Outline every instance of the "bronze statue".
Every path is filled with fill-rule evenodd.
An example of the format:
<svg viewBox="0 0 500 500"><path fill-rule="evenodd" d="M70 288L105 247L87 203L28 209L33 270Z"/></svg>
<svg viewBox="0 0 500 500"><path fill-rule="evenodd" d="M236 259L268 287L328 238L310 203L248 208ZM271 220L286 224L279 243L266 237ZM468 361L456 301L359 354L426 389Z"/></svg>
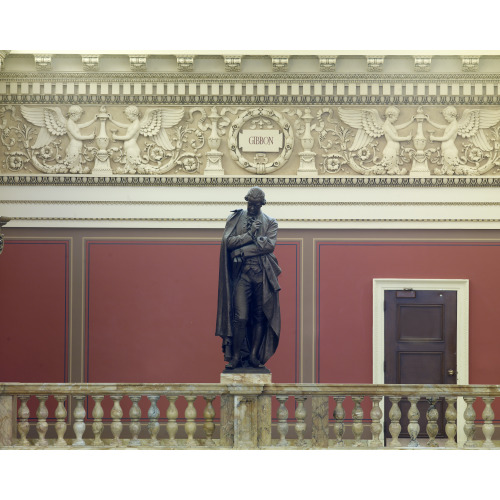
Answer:
<svg viewBox="0 0 500 500"><path fill-rule="evenodd" d="M221 244L216 335L222 337L222 348L224 355L224 360L229 362L225 368L231 370L240 368L244 371L251 371L256 369L267 370L264 365L275 352L279 341L280 330L279 285L277 278L281 271L276 258L273 253L276 243L278 225L276 220L261 212L261 208L266 202L264 193L259 187L252 187L246 196L247 210L234 210L227 220Z"/></svg>

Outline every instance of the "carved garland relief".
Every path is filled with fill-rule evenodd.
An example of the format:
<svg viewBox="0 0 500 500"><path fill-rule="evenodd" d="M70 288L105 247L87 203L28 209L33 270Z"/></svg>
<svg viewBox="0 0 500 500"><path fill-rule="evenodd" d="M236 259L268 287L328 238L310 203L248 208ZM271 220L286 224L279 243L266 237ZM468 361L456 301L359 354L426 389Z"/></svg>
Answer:
<svg viewBox="0 0 500 500"><path fill-rule="evenodd" d="M235 175L258 176L353 176L366 175L423 177L459 175L463 176L500 175L500 106L398 106L270 107L118 106L51 106L6 104L0 107L0 172L7 175L56 174L85 174L93 176L136 175L195 175L214 176Z"/></svg>

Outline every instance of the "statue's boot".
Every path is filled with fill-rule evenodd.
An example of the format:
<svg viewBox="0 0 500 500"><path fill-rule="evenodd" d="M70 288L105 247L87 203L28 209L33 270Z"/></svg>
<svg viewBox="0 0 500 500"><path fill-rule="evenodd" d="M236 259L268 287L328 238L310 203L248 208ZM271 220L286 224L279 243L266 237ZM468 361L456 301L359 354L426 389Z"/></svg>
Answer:
<svg viewBox="0 0 500 500"><path fill-rule="evenodd" d="M252 346L249 359L249 363L254 367L259 368L265 367L264 366L257 357L257 353L259 349L262 342L264 329L262 323L255 325L254 328Z"/></svg>
<svg viewBox="0 0 500 500"><path fill-rule="evenodd" d="M227 369L233 369L238 367L241 363L241 346L245 337L246 333L246 323L238 322L235 326L233 331L232 348L232 358L230 362L226 366Z"/></svg>

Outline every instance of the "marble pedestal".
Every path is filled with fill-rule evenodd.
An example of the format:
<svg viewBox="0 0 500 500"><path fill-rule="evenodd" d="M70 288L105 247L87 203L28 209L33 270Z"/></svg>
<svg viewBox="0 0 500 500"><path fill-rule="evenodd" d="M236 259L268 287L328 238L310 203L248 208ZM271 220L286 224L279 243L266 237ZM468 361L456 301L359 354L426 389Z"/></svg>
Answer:
<svg viewBox="0 0 500 500"><path fill-rule="evenodd" d="M264 386L271 383L271 373L250 373L221 373L221 384L228 385L228 394L221 396L221 445L238 449L254 449L271 445L271 396L262 394Z"/></svg>

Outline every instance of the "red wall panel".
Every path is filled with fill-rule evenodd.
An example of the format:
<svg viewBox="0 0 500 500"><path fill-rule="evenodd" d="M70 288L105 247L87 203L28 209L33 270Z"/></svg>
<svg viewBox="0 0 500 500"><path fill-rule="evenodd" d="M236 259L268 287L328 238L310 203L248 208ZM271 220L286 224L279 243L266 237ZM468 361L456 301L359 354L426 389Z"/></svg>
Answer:
<svg viewBox="0 0 500 500"><path fill-rule="evenodd" d="M89 240L86 244L86 367L85 380L89 382L113 382L136 383L218 382L224 366L220 338L215 337L220 241L205 241ZM297 306L298 244L280 244L276 251L280 264L287 270L281 279L282 293L283 338L277 354L269 364L275 381L294 381L296 377Z"/></svg>
<svg viewBox="0 0 500 500"><path fill-rule="evenodd" d="M317 280L316 289L317 299L316 324L317 382L340 383L372 383L372 282L373 278L469 279L470 304L469 308L470 384L500 384L500 367L497 361L500 345L497 314L500 297L500 269L497 264L500 253L500 243L368 243L316 241Z"/></svg>
<svg viewBox="0 0 500 500"><path fill-rule="evenodd" d="M67 382L68 359L69 275L69 240L56 241L44 240L7 240L4 250L0 258L0 382Z"/></svg>

